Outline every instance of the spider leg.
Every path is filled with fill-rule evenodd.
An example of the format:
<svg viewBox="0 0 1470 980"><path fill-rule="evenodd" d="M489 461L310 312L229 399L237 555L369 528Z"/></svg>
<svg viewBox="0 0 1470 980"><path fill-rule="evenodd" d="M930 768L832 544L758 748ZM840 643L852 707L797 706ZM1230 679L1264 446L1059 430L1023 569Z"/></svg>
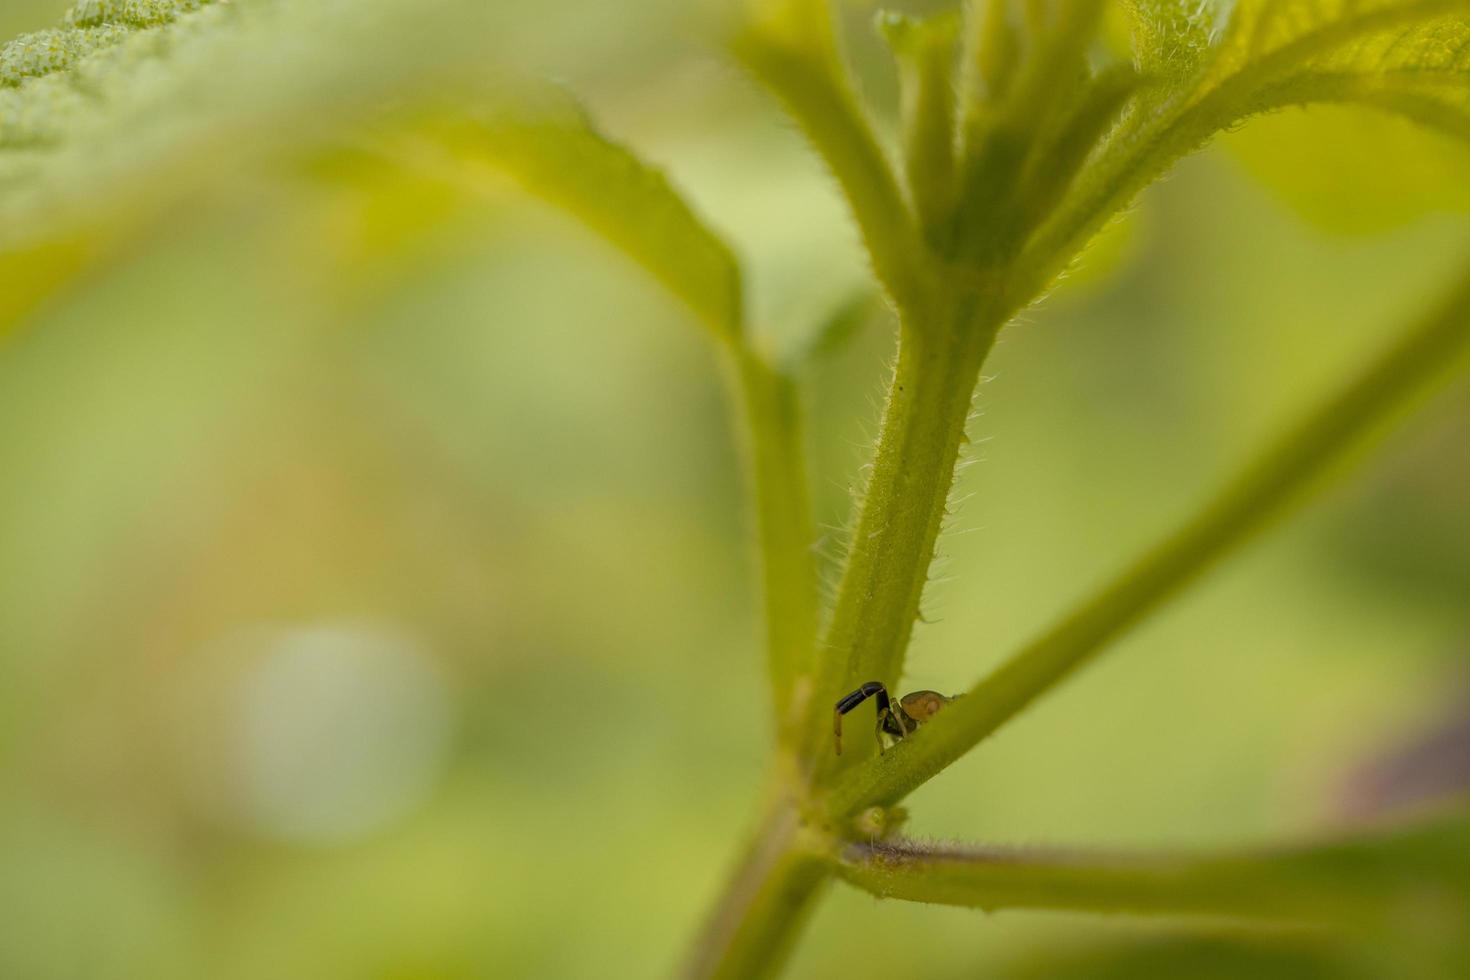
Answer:
<svg viewBox="0 0 1470 980"><path fill-rule="evenodd" d="M912 729L909 724L911 720L900 703L891 709L891 713L901 733L900 738L905 738L917 726L916 722Z"/></svg>
<svg viewBox="0 0 1470 980"><path fill-rule="evenodd" d="M891 711L889 695L884 685L878 682L868 682L837 701L834 707L834 744L837 755L841 754L842 716L850 712L870 697L875 697L878 717L880 724L880 748L881 746L881 725L884 714Z"/></svg>

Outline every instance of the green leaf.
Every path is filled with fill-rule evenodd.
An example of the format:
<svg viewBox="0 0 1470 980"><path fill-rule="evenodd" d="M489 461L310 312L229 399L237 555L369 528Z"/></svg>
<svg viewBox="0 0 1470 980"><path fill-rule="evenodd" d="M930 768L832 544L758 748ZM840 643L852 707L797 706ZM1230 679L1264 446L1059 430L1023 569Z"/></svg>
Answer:
<svg viewBox="0 0 1470 980"><path fill-rule="evenodd" d="M1403 9L1425 4L1383 4L1376 17L1389 22L1389 26L1352 31L1350 41L1325 41L1333 32L1324 25L1316 36L1306 35L1294 41L1278 41L1259 62L1244 69L1233 87L1242 89L1248 81L1255 89L1234 108L1238 118L1284 106L1328 102L1357 103L1408 116L1418 122L1470 141L1470 5L1460 4L1458 13L1402 22ZM1294 60L1288 68L1272 65L1295 46L1314 54ZM1360 26L1374 22L1370 13L1357 13ZM1271 35L1269 27L1256 22L1254 30ZM1244 26L1236 29L1245 35L1253 33Z"/></svg>
<svg viewBox="0 0 1470 980"><path fill-rule="evenodd" d="M274 0L199 3L195 0L107 0L79 4L70 15L74 25L45 36L111 39L68 54L70 41L58 41L58 56L35 51L34 34L9 46L8 69L20 82L0 87L0 230L4 237L46 237L53 225L87 221L123 201L144 196L159 204L223 185L226 178L267 158L288 165L329 145L361 141L364 121L381 117L384 104L415 104L430 86L441 93L445 76L470 60L483 64L486 41L469 29L471 11L456 4L426 4L403 0L329 0L303 5Z"/></svg>
<svg viewBox="0 0 1470 980"><path fill-rule="evenodd" d="M705 323L731 354L731 373L743 415L742 440L750 475L763 584L768 673L782 740L792 740L790 707L797 678L810 670L818 621L818 600L811 544L814 537L802 454L800 416L794 382L748 345L743 332L741 274L731 250L695 214L661 174L597 132L575 101L558 89L542 88L503 99L476 117L455 113L419 126L397 145L397 160L475 188L485 168L507 174L531 192L571 213L642 265Z"/></svg>
<svg viewBox="0 0 1470 980"><path fill-rule="evenodd" d="M1397 57L1393 52L1406 42L1409 47L1403 52L1409 62L1417 59L1422 51L1414 37L1431 38L1470 12L1466 0L1303 0L1284 4L1278 0L1236 0L1209 70L1210 79L1250 78L1253 85L1276 74L1289 73L1325 59L1337 59L1361 72L1384 68L1383 59Z"/></svg>
<svg viewBox="0 0 1470 980"><path fill-rule="evenodd" d="M79 279L95 264L102 249L98 237L77 233L67 237L38 242L6 242L0 245L0 342L4 341L28 316L68 285Z"/></svg>
<svg viewBox="0 0 1470 980"><path fill-rule="evenodd" d="M1242 0L1236 4L1227 25L1185 103L1193 103L1178 121L1197 141L1255 114L1288 105L1328 101L1357 101L1407 113L1423 122L1465 132L1464 118L1470 114L1470 0L1317 0L1289 5L1268 0ZM1440 121L1447 113L1461 117L1447 124Z"/></svg>
<svg viewBox="0 0 1470 980"><path fill-rule="evenodd" d="M0 87L16 88L29 80L66 72L85 59L118 44L144 29L163 27L208 4L211 0L81 0L66 16L70 26L25 34L0 47ZM25 104L13 96L0 106L0 131ZM6 144L0 134L0 148Z"/></svg>
<svg viewBox="0 0 1470 980"><path fill-rule="evenodd" d="M1221 142L1246 169L1307 221L1335 235L1374 235L1409 223L1429 214L1470 213L1470 147L1395 115L1351 105L1329 105L1274 113L1224 136Z"/></svg>
<svg viewBox="0 0 1470 980"><path fill-rule="evenodd" d="M182 15L207 4L212 0L79 0L67 15L68 22L79 27L95 26L105 24L122 24L138 27L150 27L170 23Z"/></svg>
<svg viewBox="0 0 1470 980"><path fill-rule="evenodd" d="M27 80L65 71L85 57L119 42L130 34L127 28L114 25L106 26L50 29L22 36L0 48L0 86L18 86Z"/></svg>
<svg viewBox="0 0 1470 980"><path fill-rule="evenodd" d="M573 99L558 90L543 89L510 98L475 116L457 115L434 121L408 144L412 153L432 153L437 172L455 181L476 182L487 168L507 174L532 193L569 212L638 262L698 316L724 342L738 346L742 333L742 287L739 266L730 248L700 219L663 174L599 133Z"/></svg>
<svg viewBox="0 0 1470 980"><path fill-rule="evenodd" d="M223 18L220 7L187 16L181 5L168 5L177 12L167 20L143 25L130 22L87 21L88 26L44 31L20 37L0 49L0 151L57 146L85 120L100 120L108 114L111 99L121 97L135 77L156 82L157 72L143 71L145 63L158 61L178 45L215 28Z"/></svg>
<svg viewBox="0 0 1470 980"><path fill-rule="evenodd" d="M1084 243L1141 191L1185 155L1253 115L1287 106L1323 102L1354 102L1396 113L1462 138L1470 138L1470 100L1466 84L1466 54L1470 24L1470 0L1238 0L1217 41L1196 60L1196 69L1140 96L1124 124L1116 129L1059 211L1032 238L1017 286L1018 295L1031 295L1048 284ZM1160 62L1159 40L1146 29L1136 34L1140 63ZM1159 18L1170 9L1161 1L1149 3L1146 11Z"/></svg>
<svg viewBox="0 0 1470 980"><path fill-rule="evenodd" d="M1209 53L1214 39L1219 13L1215 5L1199 0L1126 0L1124 5L1130 15L1136 64L1141 74L1181 78L1196 71Z"/></svg>
<svg viewBox="0 0 1470 980"><path fill-rule="evenodd" d="M838 855L838 873L851 883L880 897L984 909L1041 909L1128 914L1217 917L1272 926L1379 927L1425 917L1429 924L1470 922L1470 813L1455 813L1420 825L1305 845L1232 853L1136 855L1063 851L931 847L910 842L848 843ZM1454 940L1458 927L1450 924L1443 939Z"/></svg>

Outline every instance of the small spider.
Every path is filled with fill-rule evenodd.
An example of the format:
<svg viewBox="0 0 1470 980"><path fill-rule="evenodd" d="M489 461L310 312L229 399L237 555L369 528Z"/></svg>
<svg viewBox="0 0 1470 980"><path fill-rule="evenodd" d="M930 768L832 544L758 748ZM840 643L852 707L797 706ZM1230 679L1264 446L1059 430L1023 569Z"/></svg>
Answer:
<svg viewBox="0 0 1470 980"><path fill-rule="evenodd" d="M894 705L883 683L874 681L866 683L837 702L834 708L834 743L837 755L841 755L842 717L871 697L876 697L877 726L875 731L881 753L885 750L884 733L888 734L896 740L904 738L955 699L932 691L917 691L904 696Z"/></svg>

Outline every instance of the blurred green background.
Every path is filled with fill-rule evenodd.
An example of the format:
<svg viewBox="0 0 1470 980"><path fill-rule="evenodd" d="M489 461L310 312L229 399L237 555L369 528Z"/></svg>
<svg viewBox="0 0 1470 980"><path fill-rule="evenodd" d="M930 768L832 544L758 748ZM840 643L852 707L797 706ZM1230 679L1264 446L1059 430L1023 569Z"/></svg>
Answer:
<svg viewBox="0 0 1470 980"><path fill-rule="evenodd" d="M248 120L217 131L206 154L184 138L155 151L196 180L65 291L48 297L0 350L0 978L447 979L490 977L655 977L674 968L749 829L770 748L742 489L715 358L681 310L596 239L507 187L479 201L293 135L250 150L273 105L265 95ZM1273 116L1232 136L1153 189L1073 279L1006 333L978 397L979 464L965 474L957 530L942 541L948 578L929 598L903 687L960 691L1179 518L1256 445L1422 311L1470 256L1470 153L1395 123L1348 112ZM1465 714L1470 681L1470 386L1462 381L1430 404L1361 470L911 799L913 834L1001 843L1207 846L1269 842L1340 826L1388 803L1371 766ZM569 80L608 130L664 166L748 261L760 326L781 349L796 345L866 284L864 263L838 197L791 127L718 49L721 3L506 4L447 6L457 26L403 55L468 74L531 69ZM1196 977L1204 960L1234 976L1316 976L1317 965L1186 944L1177 925L907 906L835 886L796 957L791 977ZM805 378L820 517L835 541L876 416L893 324L875 314L852 346ZM66 3L6 0L2 36L58 22ZM878 104L892 103L887 66L861 29L853 50ZM382 59L335 54L335 78L382 77ZM1146 960L1107 972L1105 947L1144 943ZM142 194L124 181L92 193Z"/></svg>

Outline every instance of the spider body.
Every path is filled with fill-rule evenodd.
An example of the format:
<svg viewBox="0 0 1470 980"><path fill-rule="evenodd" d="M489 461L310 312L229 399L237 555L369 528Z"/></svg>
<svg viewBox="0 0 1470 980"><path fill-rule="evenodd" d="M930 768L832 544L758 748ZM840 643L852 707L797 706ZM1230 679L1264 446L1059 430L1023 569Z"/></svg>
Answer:
<svg viewBox="0 0 1470 980"><path fill-rule="evenodd" d="M841 755L842 717L871 697L876 699L877 722L875 731L881 754L886 748L885 733L896 741L906 737L954 699L932 691L915 691L893 702L882 682L871 681L864 684L838 701L834 707L834 743L837 755Z"/></svg>

